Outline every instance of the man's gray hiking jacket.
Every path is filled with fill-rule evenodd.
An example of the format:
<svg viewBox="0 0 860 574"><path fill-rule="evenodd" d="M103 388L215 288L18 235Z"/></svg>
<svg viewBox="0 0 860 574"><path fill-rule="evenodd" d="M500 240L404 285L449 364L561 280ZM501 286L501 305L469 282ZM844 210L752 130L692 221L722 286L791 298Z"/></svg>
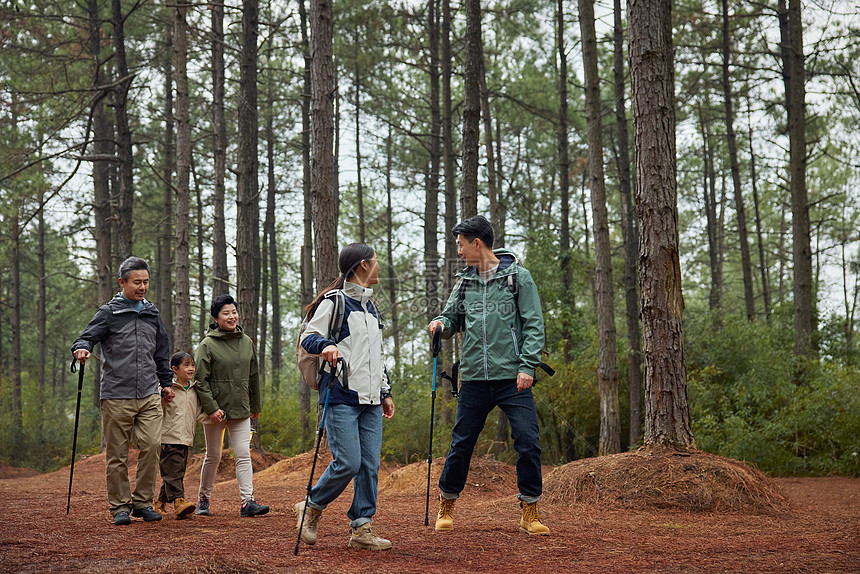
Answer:
<svg viewBox="0 0 860 574"><path fill-rule="evenodd" d="M160 387L171 387L173 374L169 364L169 339L158 309L148 301L144 300L143 308L139 313L132 309L121 293L117 293L107 304L101 306L84 331L71 347L72 352L82 349L92 352L96 343L101 345L100 359L102 368L100 390L100 399L129 399L144 398L160 392Z"/></svg>

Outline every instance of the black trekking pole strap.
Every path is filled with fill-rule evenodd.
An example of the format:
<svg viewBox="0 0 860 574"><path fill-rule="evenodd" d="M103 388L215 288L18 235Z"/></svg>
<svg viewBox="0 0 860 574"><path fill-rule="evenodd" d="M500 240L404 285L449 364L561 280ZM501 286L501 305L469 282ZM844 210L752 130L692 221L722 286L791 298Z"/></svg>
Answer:
<svg viewBox="0 0 860 574"><path fill-rule="evenodd" d="M451 391L452 397L457 398L459 397L459 374L460 362L458 361L452 365L452 374L450 375L445 371L441 372L441 376L444 380L448 380L451 384Z"/></svg>
<svg viewBox="0 0 860 574"><path fill-rule="evenodd" d="M76 454L76 444L78 428L80 406L84 375L84 365L83 361L80 365L77 394L73 441L72 454L71 459L67 505L67 516L70 511L70 503L73 479L74 465ZM77 370L77 364L78 360L74 358L70 366L70 371L74 374Z"/></svg>
<svg viewBox="0 0 860 574"><path fill-rule="evenodd" d="M532 382L532 389L536 386L537 382L537 378L538 370L539 369L543 371L550 377L554 376L556 371L550 366L544 362L540 362L535 370L535 375Z"/></svg>
<svg viewBox="0 0 860 574"><path fill-rule="evenodd" d="M549 376L551 377L555 375L555 370L547 364L543 362L540 362L538 366L541 369Z"/></svg>
<svg viewBox="0 0 860 574"><path fill-rule="evenodd" d="M332 378L342 386L345 390L349 390L348 377L348 367L344 358L339 356L335 365L334 365L324 360L318 371L320 375L324 374L327 366L328 366Z"/></svg>

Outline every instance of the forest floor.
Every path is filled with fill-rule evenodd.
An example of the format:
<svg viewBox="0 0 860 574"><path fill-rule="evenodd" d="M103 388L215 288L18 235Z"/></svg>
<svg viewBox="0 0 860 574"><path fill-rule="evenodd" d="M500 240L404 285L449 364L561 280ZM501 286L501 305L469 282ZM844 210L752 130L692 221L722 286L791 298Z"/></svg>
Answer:
<svg viewBox="0 0 860 574"><path fill-rule="evenodd" d="M697 512L655 508L629 508L598 503L540 502L541 515L552 535L531 537L518 531L519 510L516 498L516 473L514 467L485 459L474 458L468 484L455 509L455 531L434 532L435 505L431 499L430 526L425 526L426 463L382 468L380 474L379 503L374 522L376 531L393 542L393 549L382 552L349 550L346 512L351 500L351 487L325 511L319 526L319 541L313 548L303 544L295 557L296 528L291 506L303 498L312 460L310 452L287 459L255 452L255 498L273 509L267 516L240 519L237 487L228 460L222 465L212 498L212 516L177 521L169 513L161 522L147 523L135 518L130 526L114 527L107 507L103 454L75 462L70 515L66 515L69 468L42 475L0 466L0 572L293 573L389 572L428 573L481 572L505 573L608 572L650 572L860 573L860 478L776 478L771 481L787 502L777 512L751 513L741 511ZM201 455L194 455L186 480L187 498L196 500ZM430 496L434 496L442 458L434 461ZM315 479L329 460L323 457L316 464Z"/></svg>

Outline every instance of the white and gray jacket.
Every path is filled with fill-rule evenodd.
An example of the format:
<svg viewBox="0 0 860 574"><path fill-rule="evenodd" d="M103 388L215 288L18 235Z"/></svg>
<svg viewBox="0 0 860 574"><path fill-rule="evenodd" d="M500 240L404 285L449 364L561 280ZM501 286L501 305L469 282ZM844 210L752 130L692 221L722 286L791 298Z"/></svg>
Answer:
<svg viewBox="0 0 860 574"><path fill-rule="evenodd" d="M325 390L330 389L329 404L380 405L383 395L390 394L390 383L384 363L384 357L378 309L371 299L374 290L346 281L343 288L345 308L342 326L336 345L348 368L348 389L337 383L332 385L333 380L327 367L320 381L320 404L325 400ZM335 344L329 337L328 330L335 303L327 296L321 301L303 334L301 344L308 353L319 355L325 347Z"/></svg>

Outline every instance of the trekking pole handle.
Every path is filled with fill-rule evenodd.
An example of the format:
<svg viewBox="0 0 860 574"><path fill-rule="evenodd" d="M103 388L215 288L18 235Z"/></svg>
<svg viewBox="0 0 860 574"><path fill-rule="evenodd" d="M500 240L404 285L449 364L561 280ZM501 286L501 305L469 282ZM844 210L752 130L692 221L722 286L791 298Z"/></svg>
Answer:
<svg viewBox="0 0 860 574"><path fill-rule="evenodd" d="M441 351L441 343L442 327L437 325L433 335L431 347L432 353L435 358Z"/></svg>

